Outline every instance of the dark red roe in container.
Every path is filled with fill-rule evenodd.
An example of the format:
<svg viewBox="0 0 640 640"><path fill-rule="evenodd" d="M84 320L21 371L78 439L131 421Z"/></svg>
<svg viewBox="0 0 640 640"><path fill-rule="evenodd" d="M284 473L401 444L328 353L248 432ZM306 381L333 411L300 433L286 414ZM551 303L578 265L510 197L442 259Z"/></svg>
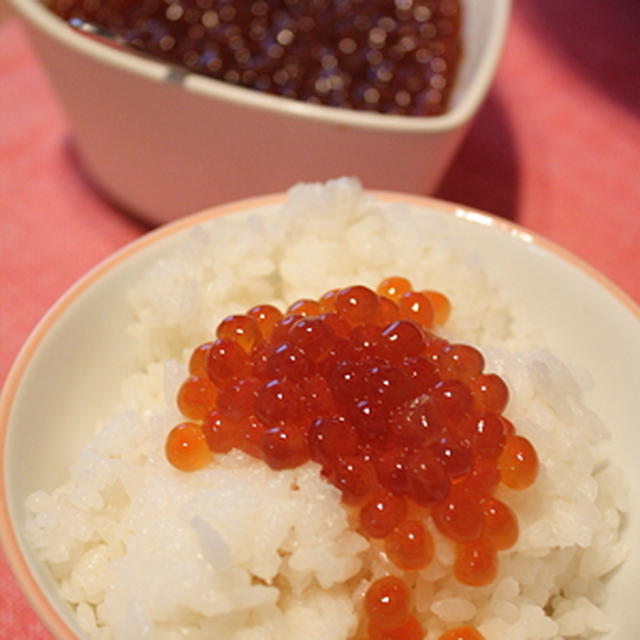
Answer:
<svg viewBox="0 0 640 640"><path fill-rule="evenodd" d="M536 480L539 464L535 449L502 414L509 398L507 386L499 376L484 371L484 357L472 346L452 343L431 333L431 325L439 316L429 300L438 300L441 309L450 307L446 296L437 292L415 295L408 279L397 277L385 279L375 291L360 285L330 291L317 300L303 299L292 304L284 315L271 305L261 305L221 321L215 339L195 348L189 363L190 375L178 392L178 405L187 420L173 429L166 440L167 459L180 470L193 471L208 465L213 456L237 448L263 461L274 470L292 469L312 460L320 465L323 477L338 489L360 533L375 541L401 573L426 569L434 555L434 530L449 539L455 548L454 577L467 586L489 585L498 573L498 552L512 547L518 539L518 523L515 514L493 494L500 483L514 490L526 489ZM365 597L369 639L410 640L424 636L419 620L412 616L411 591L401 577L387 576L372 582ZM445 638L481 638L471 626L446 631ZM396 311L389 316L385 301Z"/></svg>
<svg viewBox="0 0 640 640"><path fill-rule="evenodd" d="M461 51L461 6L459 0L415 0L408 2L385 0L265 0L238 2L227 0L186 0L137 2L133 0L52 0L51 9L67 21L78 19L97 25L116 35L128 45L154 57L232 84L303 101L331 106L404 115L438 115L445 111L455 79Z"/></svg>

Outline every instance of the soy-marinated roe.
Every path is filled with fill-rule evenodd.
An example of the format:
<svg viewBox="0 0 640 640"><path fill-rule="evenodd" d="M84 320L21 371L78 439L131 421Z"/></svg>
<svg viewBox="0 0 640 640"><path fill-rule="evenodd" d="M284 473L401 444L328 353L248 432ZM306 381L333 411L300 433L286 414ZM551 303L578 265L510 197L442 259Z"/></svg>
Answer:
<svg viewBox="0 0 640 640"><path fill-rule="evenodd" d="M155 57L236 85L300 100L327 105L396 114L435 115L445 111L455 78L461 49L460 38L461 7L458 0L248 0L240 3L230 0L78 0L52 0L51 9L66 20L80 19L96 24L119 36L127 44Z"/></svg>
<svg viewBox="0 0 640 640"><path fill-rule="evenodd" d="M167 459L179 469L191 471L209 464L214 455L238 448L276 469L292 469L311 460L321 465L323 477L340 490L344 504L352 511L358 530L381 547L396 566L406 573L427 568L435 552L429 523L455 544L454 576L463 584L476 587L492 583L498 570L498 553L513 546L518 538L518 520L510 508L493 494L500 483L519 491L534 483L539 467L535 449L502 414L509 400L509 389L498 375L486 372L482 354L470 345L449 342L433 333L434 326L445 323L451 306L443 293L414 290L406 278L394 277L383 280L375 291L360 285L329 291L317 300L305 299L294 302L284 313L270 305L258 305L244 314L227 317L217 326L216 338L195 348L189 363L189 376L179 389L177 403L186 420L169 433L166 444ZM409 640L423 633L413 614L410 590L401 578L387 576L371 583L364 604L369 623L369 639ZM471 626L450 630L444 639L472 640L483 637Z"/></svg>

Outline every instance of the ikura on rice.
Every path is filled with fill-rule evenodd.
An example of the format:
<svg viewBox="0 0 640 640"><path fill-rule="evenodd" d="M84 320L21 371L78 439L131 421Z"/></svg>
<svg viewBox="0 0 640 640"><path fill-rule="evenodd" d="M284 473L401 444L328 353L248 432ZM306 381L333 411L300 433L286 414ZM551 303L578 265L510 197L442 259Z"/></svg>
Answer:
<svg viewBox="0 0 640 640"><path fill-rule="evenodd" d="M184 245L155 265L129 293L136 320L131 329L147 368L123 382L123 411L100 427L74 466L68 483L50 493L40 490L28 498L27 536L50 568L87 639L211 640L532 640L587 639L611 628L600 608L605 599L604 577L625 558L619 531L624 501L618 472L595 452L606 431L584 404L582 391L565 366L547 352L531 349L541 341L518 308L487 280L475 261L452 250L450 239L424 215L382 204L363 194L357 182L344 179L321 185L297 185L267 225L261 217L232 216L194 228Z"/></svg>
<svg viewBox="0 0 640 640"><path fill-rule="evenodd" d="M423 522L429 517L442 534L456 544L453 574L462 585L483 586L494 582L498 567L498 551L512 547L518 538L517 518L508 506L493 496L499 482L516 491L528 488L539 473L535 449L502 414L508 403L508 388L499 376L484 372L483 354L469 345L451 343L432 332L435 314L433 300L440 303L439 321L445 322L451 307L445 295L430 291L414 291L408 279L390 276L378 284L377 293L361 284L328 291L317 300L303 299L293 303L284 315L274 306L258 305L245 314L228 316L217 327L215 340L196 347L189 360L189 376L177 393L177 405L187 420L173 427L166 440L166 457L178 470L193 471L211 463L214 453L227 454L234 447L261 459L274 470L291 469L313 460L321 466L321 474L341 492L342 501L351 508L358 531L371 540L380 539L390 561L402 571L419 571L429 566L434 554L433 538ZM410 590L399 577L386 576L372 583L365 596L368 636L404 640L423 637L424 631L412 611ZM480 632L458 632L460 640Z"/></svg>

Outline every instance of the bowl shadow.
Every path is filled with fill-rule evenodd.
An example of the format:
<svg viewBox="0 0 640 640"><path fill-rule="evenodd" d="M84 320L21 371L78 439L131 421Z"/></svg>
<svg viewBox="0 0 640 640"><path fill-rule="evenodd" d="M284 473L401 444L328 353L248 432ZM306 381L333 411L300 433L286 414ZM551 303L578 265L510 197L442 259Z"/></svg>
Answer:
<svg viewBox="0 0 640 640"><path fill-rule="evenodd" d="M458 152L435 193L435 197L448 200L492 213L513 221L517 218L519 183L519 161L507 112L495 88L489 94L473 122Z"/></svg>
<svg viewBox="0 0 640 640"><path fill-rule="evenodd" d="M144 218L131 209L98 183L86 168L80 155L77 149L72 135L68 134L64 141L64 147L63 151L66 161L72 166L78 179L92 191L95 196L114 211L114 215L121 215L128 219L137 226L141 234L151 231L159 225Z"/></svg>
<svg viewBox="0 0 640 640"><path fill-rule="evenodd" d="M519 17L551 46L555 48L578 73L625 107L640 116L640 56L638 52L638 37L640 33L640 2L636 0L612 0L605 2L598 0L523 0L518 4Z"/></svg>

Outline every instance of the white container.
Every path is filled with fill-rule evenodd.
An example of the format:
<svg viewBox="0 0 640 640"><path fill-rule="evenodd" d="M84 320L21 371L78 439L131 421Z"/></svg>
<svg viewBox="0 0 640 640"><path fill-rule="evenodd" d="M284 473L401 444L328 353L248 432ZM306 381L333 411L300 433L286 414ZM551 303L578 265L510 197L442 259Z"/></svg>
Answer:
<svg viewBox="0 0 640 640"><path fill-rule="evenodd" d="M96 186L125 208L151 222L162 223L210 205L258 194L284 190L293 182L324 180L341 175L357 175L365 187L431 194L444 173L490 86L504 41L511 0L463 1L463 57L449 112L439 117L392 116L313 105L239 87L192 73L177 81L169 66L97 42L74 31L37 0L9 0L26 21L31 38L70 119L75 146L84 167Z"/></svg>

